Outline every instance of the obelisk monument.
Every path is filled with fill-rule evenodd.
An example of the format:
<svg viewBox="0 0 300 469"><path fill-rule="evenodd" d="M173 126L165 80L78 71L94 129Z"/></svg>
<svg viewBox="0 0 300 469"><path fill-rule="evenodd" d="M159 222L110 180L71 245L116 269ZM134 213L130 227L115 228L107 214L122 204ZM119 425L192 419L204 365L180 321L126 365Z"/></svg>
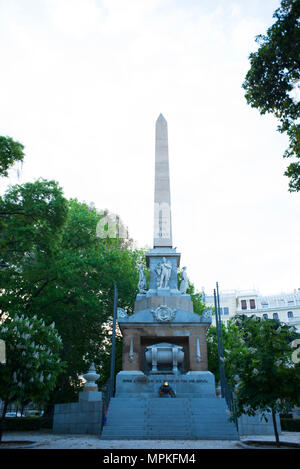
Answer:
<svg viewBox="0 0 300 469"><path fill-rule="evenodd" d="M193 312L193 303L191 297L187 292L189 282L184 268L181 274L181 289L178 288L178 269L180 265L180 255L172 245L171 205L168 142L168 128L166 119L160 113L155 126L155 168L154 213L154 235L153 248L146 253L146 265L149 270L149 284L147 285L143 267L139 265L139 282L134 311L133 315L128 316L125 311L119 312L118 321L123 337L123 373L130 372L141 373L146 375L156 373L174 374L199 373L207 372L207 355L206 332L211 322L211 311L207 310L201 317ZM169 355L168 364L160 362L161 349L165 350L164 354ZM158 350L159 355L156 363L155 355ZM117 391L122 393L122 386ZM152 349L152 359L149 358Z"/></svg>
<svg viewBox="0 0 300 469"><path fill-rule="evenodd" d="M172 247L172 234L171 211L170 183L169 168L168 139L168 131L167 122L161 113L156 122L155 147L155 185L154 208L154 248L159 247Z"/></svg>
<svg viewBox="0 0 300 469"><path fill-rule="evenodd" d="M214 376L208 369L206 333L212 319L212 311L208 308L204 310L201 316L193 312L193 301L188 292L188 279L185 267L181 273L180 290L178 286L178 270L180 263L180 255L172 245L171 206L167 122L161 113L156 121L155 144L154 246L146 254L147 276L144 271L145 265L139 265L138 295L137 293L133 314L128 314L125 309L118 308L118 323L122 336L122 370L116 375L116 392L109 405L107 421L102 433L102 439L217 439L236 439L236 430L233 423L227 423L226 405L225 400L216 398L215 381ZM169 382L177 399L160 399L159 389L164 382Z"/></svg>

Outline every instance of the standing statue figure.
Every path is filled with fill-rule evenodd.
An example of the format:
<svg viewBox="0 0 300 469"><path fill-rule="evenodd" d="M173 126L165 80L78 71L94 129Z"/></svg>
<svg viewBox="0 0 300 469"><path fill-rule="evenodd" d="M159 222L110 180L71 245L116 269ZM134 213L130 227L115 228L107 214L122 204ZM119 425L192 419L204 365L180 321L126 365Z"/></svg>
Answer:
<svg viewBox="0 0 300 469"><path fill-rule="evenodd" d="M141 264L139 267L139 280L138 285L139 293L141 294L145 294L147 290L147 284L145 274L143 270L143 266Z"/></svg>
<svg viewBox="0 0 300 469"><path fill-rule="evenodd" d="M168 286L169 280L171 275L172 267L170 263L166 261L166 260L165 256L163 259L163 262L160 267L161 267L161 273L159 281L159 288L167 288Z"/></svg>
<svg viewBox="0 0 300 469"><path fill-rule="evenodd" d="M188 279L186 271L186 267L183 267L181 274L180 292L182 294L186 294L187 288L188 290L189 284Z"/></svg>

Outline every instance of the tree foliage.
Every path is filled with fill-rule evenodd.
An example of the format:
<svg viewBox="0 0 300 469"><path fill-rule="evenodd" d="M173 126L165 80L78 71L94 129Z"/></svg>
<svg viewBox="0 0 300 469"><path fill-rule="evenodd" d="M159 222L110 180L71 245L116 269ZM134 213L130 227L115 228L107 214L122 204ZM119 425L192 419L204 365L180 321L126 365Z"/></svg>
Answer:
<svg viewBox="0 0 300 469"><path fill-rule="evenodd" d="M289 186L289 191L300 191L300 163L297 159L300 158L300 128L299 124L300 110L300 103L294 93L299 86L300 72L300 25L299 21L300 13L300 0L282 0L280 8L276 10L273 16L277 21L268 29L266 35L260 35L256 37L259 47L258 51L251 53L249 57L251 67L246 75L243 87L246 92L245 96L249 105L259 110L261 114L271 113L281 122L278 128L279 132L286 132L289 138L289 146L283 157L296 157L296 161L289 165L285 173L290 179Z"/></svg>
<svg viewBox="0 0 300 469"><path fill-rule="evenodd" d="M290 406L299 403L298 388L300 384L299 367L293 363L292 356L294 351L290 343L299 336L293 327L274 319L263 320L259 318L240 315L233 320L240 333L240 342L228 352L226 368L231 379L231 383L237 381L235 388L238 399L239 412L245 411L248 405L249 415L253 415L256 410L280 412L286 411Z"/></svg>
<svg viewBox="0 0 300 469"><path fill-rule="evenodd" d="M194 284L190 281L189 282L189 286L186 293L190 295L193 303L193 307L194 313L195 313L201 316L203 312L207 307L207 306L203 300L203 294L198 291L196 289ZM177 274L177 279L179 286L181 279L181 275L179 271Z"/></svg>
<svg viewBox="0 0 300 469"><path fill-rule="evenodd" d="M194 285L192 284L190 284L188 291L187 289L187 294L190 294L193 303L193 307L194 313L195 313L201 316L204 311L207 307L207 306L203 301L203 294L195 290Z"/></svg>
<svg viewBox="0 0 300 469"><path fill-rule="evenodd" d="M59 237L61 228L65 222L68 210L67 202L62 193L62 190L55 181L48 181L41 179L33 183L27 183L10 187L0 199L0 267L2 271L13 270L16 274L20 273L23 264L27 257L33 256L40 252L49 255ZM0 275L1 283L3 287L8 285Z"/></svg>
<svg viewBox="0 0 300 469"><path fill-rule="evenodd" d="M243 315L238 315L228 322L228 328L223 327L223 337L226 377L234 390L236 398L236 408L235 417L244 414L253 416L258 413L262 415L272 414L276 438L279 442L274 415L279 412L285 412L295 405L299 405L300 368L299 364L295 364L292 357L294 350L291 344L299 335L294 328L274 319L262 320L254 316L250 317ZM213 330L208 338L209 352L217 352L215 335ZM214 360L215 368L217 359L215 354Z"/></svg>
<svg viewBox="0 0 300 469"><path fill-rule="evenodd" d="M9 137L0 136L0 176L4 176L4 177L8 176L8 169L12 166L17 162L22 162L24 158L24 146L20 143L16 141Z"/></svg>
<svg viewBox="0 0 300 469"><path fill-rule="evenodd" d="M131 239L119 239L104 222L100 238L96 232L99 221L109 219L109 211L98 212L95 207L73 200L66 200L57 182L41 179L33 183L11 186L0 199L0 317L2 321L8 316L10 321L16 321L20 314L30 319L38 317L48 324L55 322L63 343L60 355L66 364L48 398L48 403L67 402L77 398L77 392L83 384L79 376L88 370L91 362L95 362L97 369L100 373L100 384L104 384L109 374L113 303L113 288L116 281L118 288L118 306L125 308L130 315L133 311L138 279L138 264L144 263L143 251L135 250ZM7 137L0 137L0 175L7 176L9 167L16 161L23 161L23 145ZM121 337L117 337L116 371L120 369L121 357ZM114 221L120 217L112 217Z"/></svg>
<svg viewBox="0 0 300 469"><path fill-rule="evenodd" d="M0 397L4 401L3 412L0 427L0 441L2 434L2 425L8 404L15 401L24 402L34 401L43 403L49 396L50 391L55 387L57 377L61 372L64 365L60 359L59 352L62 346L61 339L56 330L53 322L49 327L42 319L38 319L36 315L29 317L22 315L15 314L13 318L7 317L0 325L0 338L5 341L6 347L6 364L0 365Z"/></svg>
<svg viewBox="0 0 300 469"><path fill-rule="evenodd" d="M10 206L10 201L17 205L18 194L22 193L22 208L20 216L18 210L5 217L3 236L8 241L12 232L15 245L23 247L5 258L5 266L0 275L3 291L0 298L1 310L12 315L17 311L31 316L36 314L48 323L54 321L63 341L61 356L66 363L66 369L58 378L56 388L51 394L50 402L65 402L75 399L82 383L79 376L88 370L91 362L95 362L97 369L101 375L101 382L106 381L109 368L106 364L109 358L113 305L113 285L117 282L119 297L118 306L125 308L130 315L133 310L138 280L138 271L137 266L141 261L142 252L132 249L129 241L117 238L97 238L97 224L103 215L94 208L75 200L55 199L56 203L48 215L49 204L45 204L43 197L31 197L32 185L12 187L4 199L6 213ZM23 230L23 220L27 220L28 213L36 213L36 223L28 223ZM24 207L24 200L32 200L32 206ZM41 202L43 206L38 210Z"/></svg>
<svg viewBox="0 0 300 469"><path fill-rule="evenodd" d="M227 357L231 350L235 349L235 354L242 353L243 349L241 345L240 338L240 333L238 327L232 321L228 321L227 326L223 323L221 323L222 327L222 339L224 352L224 356ZM216 383L218 383L220 379L220 375L218 355L217 331L215 326L210 326L207 332L208 363L208 368L215 376ZM227 375L231 376L232 370L227 370Z"/></svg>

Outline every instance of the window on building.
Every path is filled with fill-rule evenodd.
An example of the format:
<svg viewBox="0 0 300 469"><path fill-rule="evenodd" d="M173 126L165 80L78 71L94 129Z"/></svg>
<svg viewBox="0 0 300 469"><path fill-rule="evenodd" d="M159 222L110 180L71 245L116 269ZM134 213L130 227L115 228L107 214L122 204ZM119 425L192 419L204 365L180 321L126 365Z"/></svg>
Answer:
<svg viewBox="0 0 300 469"><path fill-rule="evenodd" d="M241 309L245 310L246 308L247 310L247 304L246 300L241 300Z"/></svg>
<svg viewBox="0 0 300 469"><path fill-rule="evenodd" d="M288 311L287 316L288 314L288 318L293 318L293 312L292 311Z"/></svg>
<svg viewBox="0 0 300 469"><path fill-rule="evenodd" d="M255 307L255 300L254 299L250 299L250 309L255 309L256 305Z"/></svg>
<svg viewBox="0 0 300 469"><path fill-rule="evenodd" d="M278 313L273 313L273 319L278 320L279 320L279 318Z"/></svg>
<svg viewBox="0 0 300 469"><path fill-rule="evenodd" d="M268 319L268 314L266 313L263 314L263 319Z"/></svg>
<svg viewBox="0 0 300 469"><path fill-rule="evenodd" d="M224 315L229 315L229 308L228 307L224 307Z"/></svg>

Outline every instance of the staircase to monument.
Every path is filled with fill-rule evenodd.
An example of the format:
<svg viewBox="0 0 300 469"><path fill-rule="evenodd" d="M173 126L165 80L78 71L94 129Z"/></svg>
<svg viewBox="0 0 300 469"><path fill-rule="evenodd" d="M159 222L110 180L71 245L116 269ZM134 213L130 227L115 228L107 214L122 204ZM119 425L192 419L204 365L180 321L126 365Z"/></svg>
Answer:
<svg viewBox="0 0 300 469"><path fill-rule="evenodd" d="M218 398L118 398L111 399L107 415L107 422L102 431L101 439L176 439L180 440L199 439L214 439L235 440L239 438L234 422L227 421L229 416L225 400Z"/></svg>

